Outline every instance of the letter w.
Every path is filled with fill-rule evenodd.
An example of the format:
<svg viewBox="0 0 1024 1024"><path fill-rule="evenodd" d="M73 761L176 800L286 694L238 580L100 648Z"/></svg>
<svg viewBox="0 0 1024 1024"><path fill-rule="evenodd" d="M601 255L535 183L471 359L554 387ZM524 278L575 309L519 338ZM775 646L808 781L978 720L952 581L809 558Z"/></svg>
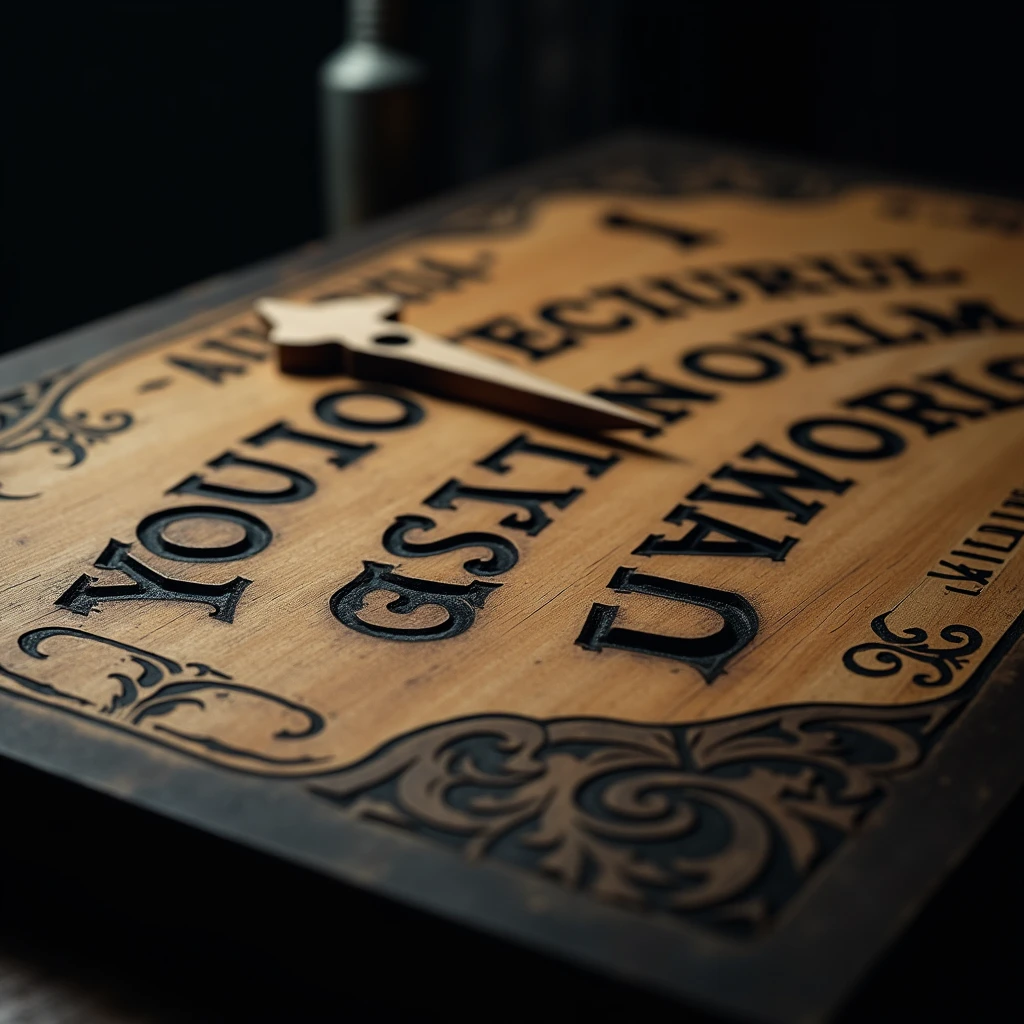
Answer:
<svg viewBox="0 0 1024 1024"><path fill-rule="evenodd" d="M790 493L790 489L823 491L842 495L853 483L852 479L838 480L806 464L776 452L762 444L756 444L741 454L747 460L769 460L792 471L790 474L768 473L726 465L712 473L712 479L734 481L750 489L751 494L717 490L709 484L701 484L686 496L690 501L712 501L786 512L791 521L806 525L824 506L819 502L805 502Z"/></svg>

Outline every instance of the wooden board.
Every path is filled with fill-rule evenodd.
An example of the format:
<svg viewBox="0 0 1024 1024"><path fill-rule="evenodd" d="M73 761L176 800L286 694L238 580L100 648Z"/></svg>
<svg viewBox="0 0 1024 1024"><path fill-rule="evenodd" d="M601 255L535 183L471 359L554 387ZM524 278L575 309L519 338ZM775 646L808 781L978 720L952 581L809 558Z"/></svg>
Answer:
<svg viewBox="0 0 1024 1024"><path fill-rule="evenodd" d="M1024 616L1024 474L1024 306L1019 293L1022 211L1016 204L706 153L661 142L609 146L392 226L392 238L351 254L318 253L278 279L250 275L191 317L170 305L156 334L114 324L70 343L107 350L68 370L51 350L49 371L27 384L8 375L0 395L0 515L4 521L0 672L6 753L356 884L679 997L772 1020L828 1012L1018 783L1019 765L996 756L1022 703L1008 681ZM405 297L401 320L657 418L660 432L575 436L415 391L341 378L283 377L251 303L261 294L305 300L383 290ZM807 924L839 911L857 939L839 958L836 934ZM782 984L831 951L820 992ZM930 807L937 786L951 787L959 811ZM970 721L998 716L984 751Z"/></svg>

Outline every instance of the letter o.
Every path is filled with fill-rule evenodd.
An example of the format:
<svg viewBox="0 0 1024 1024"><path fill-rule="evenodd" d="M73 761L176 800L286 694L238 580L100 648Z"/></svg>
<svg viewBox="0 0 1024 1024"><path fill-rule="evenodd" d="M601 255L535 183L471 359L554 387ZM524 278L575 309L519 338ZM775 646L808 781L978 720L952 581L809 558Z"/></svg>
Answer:
<svg viewBox="0 0 1024 1024"><path fill-rule="evenodd" d="M786 369L781 362L766 354L737 346L715 345L693 350L685 354L681 359L682 366L696 375L716 380L737 383L757 383L767 381L782 375ZM729 372L705 365L704 360L715 355L722 355L741 358L750 361L754 364L752 372L741 373Z"/></svg>
<svg viewBox="0 0 1024 1024"><path fill-rule="evenodd" d="M353 389L334 392L322 397L315 403L314 410L319 419L328 425L345 429L359 431L388 431L402 429L418 424L425 416L425 411L419 404L408 398L391 392L368 389ZM339 411L340 407L346 400L355 397L369 397L383 399L392 403L398 408L394 418L381 420L361 419L344 415Z"/></svg>
<svg viewBox="0 0 1024 1024"><path fill-rule="evenodd" d="M202 563L233 561L251 557L265 549L271 542L273 535L266 523L254 515L234 509L214 506L187 506L153 513L140 521L136 531L139 541L153 554L171 560ZM206 519L223 521L242 528L245 535L236 542L214 546L192 546L167 540L163 532L173 523L188 519Z"/></svg>
<svg viewBox="0 0 1024 1024"><path fill-rule="evenodd" d="M901 453L907 444L900 434L879 425L849 418L819 418L804 420L792 425L789 430L789 436L792 442L807 451L824 456L855 461L867 461L889 458ZM822 428L844 428L868 434L875 441L872 448L850 448L828 443L815 437L815 433Z"/></svg>

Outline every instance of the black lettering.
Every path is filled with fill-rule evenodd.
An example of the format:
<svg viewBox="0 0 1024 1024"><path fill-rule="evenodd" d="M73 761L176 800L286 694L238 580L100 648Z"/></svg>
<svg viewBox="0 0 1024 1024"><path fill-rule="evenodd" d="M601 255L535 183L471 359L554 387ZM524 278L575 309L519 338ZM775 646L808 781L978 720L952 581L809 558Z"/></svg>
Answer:
<svg viewBox="0 0 1024 1024"><path fill-rule="evenodd" d="M248 372L248 367L242 364L220 363L194 357L172 356L167 358L167 362L172 365L194 374L214 384L221 385L226 376L235 375L243 375Z"/></svg>
<svg viewBox="0 0 1024 1024"><path fill-rule="evenodd" d="M617 333L632 327L634 323L633 318L625 314L620 314L600 322L590 320L582 321L567 317L564 311L569 310L585 312L591 307L587 300L575 299L563 299L552 302L540 307L538 314L541 319L566 331L574 337L580 334L594 334Z"/></svg>
<svg viewBox="0 0 1024 1024"><path fill-rule="evenodd" d="M689 351L681 359L682 365L689 371L694 374L716 380L738 383L760 383L779 377L786 371L782 363L766 354L737 346L723 345L711 345ZM753 365L749 369L741 372L736 368L729 369L729 360L739 360ZM715 366L707 361L717 358L725 358L727 364Z"/></svg>
<svg viewBox="0 0 1024 1024"><path fill-rule="evenodd" d="M769 261L760 261L752 263L732 266L730 270L736 276L752 284L761 291L764 296L774 298L826 293L829 289L820 282L801 278L798 271L790 265Z"/></svg>
<svg viewBox="0 0 1024 1024"><path fill-rule="evenodd" d="M153 513L140 521L136 530L139 541L152 553L166 559L193 562L211 562L232 561L250 557L264 550L272 540L272 531L262 519L242 511L214 506L187 506ZM201 546L179 543L166 539L164 532L171 524L189 519L203 519L224 522L242 529L244 535L238 540L227 544Z"/></svg>
<svg viewBox="0 0 1024 1024"><path fill-rule="evenodd" d="M666 423L673 423L689 415L691 411L686 404L692 402L714 402L718 396L714 393L692 389L652 376L644 368L616 377L616 384L637 385L628 389L598 388L592 390L591 394L608 401L631 407L656 416ZM655 429L647 433L654 434Z"/></svg>
<svg viewBox="0 0 1024 1024"><path fill-rule="evenodd" d="M851 479L838 480L811 466L777 452L762 444L756 444L742 453L742 457L751 461L769 460L792 471L790 474L767 473L726 464L711 474L714 480L734 481L755 493L750 494L720 491L707 484L701 484L688 494L687 499L695 501L712 501L785 512L791 521L805 524L825 507L820 501L804 502L791 493L790 489L823 491L834 494L843 494L853 483Z"/></svg>
<svg viewBox="0 0 1024 1024"><path fill-rule="evenodd" d="M351 389L327 394L316 401L314 411L318 418L330 426L357 431L390 431L404 429L418 424L425 418L424 408L409 397L389 391L366 389ZM352 398L359 399L371 398L385 400L397 407L392 419L362 418L342 414L340 407Z"/></svg>
<svg viewBox="0 0 1024 1024"><path fill-rule="evenodd" d="M921 331L912 331L902 335L889 332L871 323L859 314L848 312L843 313L829 314L823 318L826 323L844 326L863 335L870 340L870 344L850 350L852 354L869 350L875 347L890 348L925 341L925 334Z"/></svg>
<svg viewBox="0 0 1024 1024"><path fill-rule="evenodd" d="M607 586L619 593L639 593L711 609L723 619L723 626L713 634L700 637L671 636L613 626L620 607L594 603L575 644L596 652L609 648L674 659L694 667L709 685L723 671L727 662L748 644L757 633L759 622L754 606L739 594L639 573L633 568L619 567Z"/></svg>
<svg viewBox="0 0 1024 1024"><path fill-rule="evenodd" d="M1007 537L1009 541L1007 547L968 538L963 541L964 545L968 547L997 551L1004 553L1014 550L1024 535L1024 530L997 525L986 524L977 528L978 533Z"/></svg>
<svg viewBox="0 0 1024 1024"><path fill-rule="evenodd" d="M314 480L302 472L280 464L244 458L229 451L205 464L211 468L239 467L259 470L284 477L289 481L287 486L275 491L254 490L206 482L202 476L194 474L168 490L167 494L185 494L239 502L262 503L287 503L303 500L316 492L316 485Z"/></svg>
<svg viewBox="0 0 1024 1024"><path fill-rule="evenodd" d="M295 430L286 421L280 421L244 439L245 443L257 447L262 447L274 441L289 441L317 446L332 450L336 453L326 461L342 469L376 448L375 443L359 444L343 441L323 435L313 434Z"/></svg>
<svg viewBox="0 0 1024 1024"><path fill-rule="evenodd" d="M864 349L863 345L840 339L808 336L806 325L800 321L791 321L777 326L743 333L738 336L743 340L758 341L775 346L800 357L806 365L810 366L832 363L836 354L844 355L860 353Z"/></svg>
<svg viewBox="0 0 1024 1024"><path fill-rule="evenodd" d="M477 339L507 347L526 353L534 361L542 360L568 348L574 347L578 342L574 337L565 336L549 342L546 333L523 327L515 318L505 315L496 317L477 326L463 330L450 340L458 342L470 339Z"/></svg>
<svg viewBox="0 0 1024 1024"><path fill-rule="evenodd" d="M901 271L909 283L916 285L933 286L944 286L961 283L965 278L965 273L961 270L954 268L948 268L938 271L930 271L920 266L915 257L910 254L902 254L896 253L889 257L892 266Z"/></svg>
<svg viewBox="0 0 1024 1024"><path fill-rule="evenodd" d="M882 426L849 418L833 417L823 417L800 421L790 427L788 434L794 444L812 453L845 460L864 461L891 458L901 453L907 445L902 436ZM817 436L822 431L847 431L868 436L874 443L870 448L841 446L835 439L830 443Z"/></svg>
<svg viewBox="0 0 1024 1024"><path fill-rule="evenodd" d="M587 476L594 478L599 477L620 460L618 455L613 454L603 457L593 455L573 449L549 446L532 442L528 438L526 434L519 434L495 452L480 460L475 464L499 474L507 473L511 468L507 460L517 454L526 454L574 463L584 467Z"/></svg>
<svg viewBox="0 0 1024 1024"><path fill-rule="evenodd" d="M331 612L339 622L358 633L380 639L406 641L430 641L447 639L463 633L474 624L477 609L483 608L488 595L502 585L475 580L468 584L448 584L402 576L392 571L396 566L364 560L362 572L332 595L329 604ZM365 605L366 596L377 591L387 591L397 596L386 605L387 610L399 615L411 614L421 608L440 607L446 614L444 620L434 625L404 628L370 623L359 617L358 613Z"/></svg>
<svg viewBox="0 0 1024 1024"><path fill-rule="evenodd" d="M632 553L641 555L696 555L738 557L766 557L780 562L797 542L796 538L788 536L777 540L722 520L705 515L692 506L678 505L664 520L681 526L686 521L694 523L693 527L680 539L665 539L664 535L649 535ZM708 540L713 533L729 539L723 540Z"/></svg>
<svg viewBox="0 0 1024 1024"><path fill-rule="evenodd" d="M207 339L200 343L202 349L214 350L241 357L251 361L260 362L266 360L270 354L268 348L254 349L220 339ZM241 329L231 332L237 335L241 333Z"/></svg>
<svg viewBox="0 0 1024 1024"><path fill-rule="evenodd" d="M857 291L877 291L885 289L892 284L880 260L867 254L860 254L849 257L849 262L862 272L857 275L840 266L836 258L823 256L806 257L806 262L829 279L833 283L844 288Z"/></svg>
<svg viewBox="0 0 1024 1024"><path fill-rule="evenodd" d="M518 560L518 549L505 538L493 533L477 531L461 533L445 538L428 542L411 542L406 538L409 533L416 530L429 531L436 528L436 522L428 517L412 515L396 516L395 522L383 533L382 544L388 552L399 557L424 557L469 548L486 548L491 553L489 558L475 558L465 562L462 567L468 572L477 576L493 576L506 572L516 565Z"/></svg>
<svg viewBox="0 0 1024 1024"><path fill-rule="evenodd" d="M741 293L716 274L708 271L693 271L686 276L688 281L705 287L706 291L695 290L692 284L683 285L669 277L651 278L648 283L650 287L667 293L701 308L714 310L730 308L740 303L743 297Z"/></svg>
<svg viewBox="0 0 1024 1024"><path fill-rule="evenodd" d="M951 571L945 573L932 570L928 572L926 576L966 583L978 584L982 586L986 585L993 574L993 570L970 566L965 563L959 563L955 564L946 560L940 560L939 565Z"/></svg>
<svg viewBox="0 0 1024 1024"><path fill-rule="evenodd" d="M223 584L204 584L165 576L128 554L131 545L112 539L93 565L98 568L123 573L131 579L132 583L97 586L98 578L83 574L55 601L55 605L81 615L87 615L103 601L137 600L194 602L212 606L211 618L228 623L232 623L235 610L242 593L251 581L240 576Z"/></svg>
<svg viewBox="0 0 1024 1024"><path fill-rule="evenodd" d="M954 549L951 554L958 556L971 558L978 561L983 561L992 564L996 564L1000 565L1005 564L1005 559L975 553L958 549Z"/></svg>
<svg viewBox="0 0 1024 1024"><path fill-rule="evenodd" d="M713 232L670 224L665 222L633 216L623 212L613 212L605 215L603 222L605 226L613 229L638 231L662 238L686 250L711 243L717 240Z"/></svg>
<svg viewBox="0 0 1024 1024"><path fill-rule="evenodd" d="M428 506L439 509L455 509L458 500L471 500L489 502L519 507L527 512L525 516L511 513L500 521L501 525L526 532L530 536L536 536L553 521L544 508L544 504L550 504L559 510L564 509L579 497L584 491L578 487L563 492L481 488L464 485L458 479L450 479L423 502Z"/></svg>
<svg viewBox="0 0 1024 1024"><path fill-rule="evenodd" d="M954 312L944 313L927 307L915 305L898 305L892 307L892 311L922 323L942 337L955 337L962 334L993 330L1001 332L1023 330L1024 323L998 311L986 300L957 301Z"/></svg>
<svg viewBox="0 0 1024 1024"><path fill-rule="evenodd" d="M846 407L854 409L866 408L918 426L929 436L960 426L960 419L982 419L988 414L985 410L945 404L938 401L928 392L906 387L895 386L880 389L842 402Z"/></svg>
<svg viewBox="0 0 1024 1024"><path fill-rule="evenodd" d="M1024 385L1024 356L996 360L986 365L986 372L998 378L1012 383Z"/></svg>
<svg viewBox="0 0 1024 1024"><path fill-rule="evenodd" d="M613 286L599 287L592 289L592 294L597 297L604 298L617 298L629 303L634 307L650 314L656 319L669 319L676 318L684 314L684 306L678 305L671 307L662 306L639 294L624 285Z"/></svg>
<svg viewBox="0 0 1024 1024"><path fill-rule="evenodd" d="M1024 405L1024 399L1010 400L959 379L949 370L922 376L922 380L938 384L963 394L985 401L991 411L1003 411Z"/></svg>

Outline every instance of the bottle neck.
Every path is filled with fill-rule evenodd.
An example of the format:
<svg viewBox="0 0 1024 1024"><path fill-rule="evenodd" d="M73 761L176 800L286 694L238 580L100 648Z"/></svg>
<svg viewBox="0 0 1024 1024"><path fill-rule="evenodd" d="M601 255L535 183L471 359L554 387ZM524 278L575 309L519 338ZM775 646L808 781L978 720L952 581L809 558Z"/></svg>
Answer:
<svg viewBox="0 0 1024 1024"><path fill-rule="evenodd" d="M366 43L375 44L381 42L381 26L383 11L383 3L379 0L349 0L348 9L348 29L346 41L350 43Z"/></svg>

